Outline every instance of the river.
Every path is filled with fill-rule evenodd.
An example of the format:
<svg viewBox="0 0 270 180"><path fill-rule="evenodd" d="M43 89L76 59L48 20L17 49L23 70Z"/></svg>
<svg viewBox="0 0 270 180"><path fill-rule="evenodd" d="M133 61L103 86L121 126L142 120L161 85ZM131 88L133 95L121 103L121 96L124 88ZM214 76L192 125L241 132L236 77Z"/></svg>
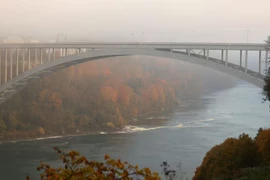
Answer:
<svg viewBox="0 0 270 180"><path fill-rule="evenodd" d="M24 179L28 172L35 179L37 179L36 167L41 160L59 167L58 155L51 149L56 146L66 151L73 149L77 150L90 159L97 160L103 159L104 154L108 154L114 158L120 158L133 164L137 164L141 167L149 167L156 171L161 171L160 165L162 161L168 161L171 166L175 166L181 162L183 171L187 172L189 179L193 176L195 168L201 163L206 152L213 146L222 142L228 137L236 137L241 133L245 132L254 137L259 127L270 127L270 115L268 103L262 103L261 89L241 81L233 88L206 95L198 100L189 100L181 107L177 108L171 119L167 121L160 122L154 126L126 127L126 130L115 134L108 134L67 137L32 141L5 143L0 145L0 171L1 179L12 180Z"/></svg>

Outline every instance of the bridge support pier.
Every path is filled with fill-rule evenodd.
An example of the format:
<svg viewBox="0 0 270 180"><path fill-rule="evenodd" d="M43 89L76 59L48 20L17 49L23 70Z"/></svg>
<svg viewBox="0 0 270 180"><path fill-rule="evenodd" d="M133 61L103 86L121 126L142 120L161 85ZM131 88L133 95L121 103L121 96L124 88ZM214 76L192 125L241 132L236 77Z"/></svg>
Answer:
<svg viewBox="0 0 270 180"><path fill-rule="evenodd" d="M31 64L31 49L29 47L28 52L28 70L30 70L31 66L30 62Z"/></svg>
<svg viewBox="0 0 270 180"><path fill-rule="evenodd" d="M206 51L207 50L203 49L203 56L206 56Z"/></svg>
<svg viewBox="0 0 270 180"><path fill-rule="evenodd" d="M16 76L18 76L19 72L19 49L16 49Z"/></svg>
<svg viewBox="0 0 270 180"><path fill-rule="evenodd" d="M37 57L38 59L37 55L38 56L37 48L35 48L35 63L33 64L35 64L38 62Z"/></svg>
<svg viewBox="0 0 270 180"><path fill-rule="evenodd" d="M10 79L14 78L13 77L13 71L12 73L13 67L13 51L12 53L13 49L11 49L10 52Z"/></svg>
<svg viewBox="0 0 270 180"><path fill-rule="evenodd" d="M225 56L226 60L226 66L228 66L228 50L226 50L226 55L225 53L226 58Z"/></svg>
<svg viewBox="0 0 270 180"><path fill-rule="evenodd" d="M25 49L23 49L22 52L22 72L26 71L25 70Z"/></svg>
<svg viewBox="0 0 270 180"><path fill-rule="evenodd" d="M209 49L207 49L207 60L209 60Z"/></svg>
<svg viewBox="0 0 270 180"><path fill-rule="evenodd" d="M246 50L245 53L245 73L247 73L247 69L248 57L248 50Z"/></svg>
<svg viewBox="0 0 270 180"><path fill-rule="evenodd" d="M190 57L190 51L192 50L188 49L188 54Z"/></svg>
<svg viewBox="0 0 270 180"><path fill-rule="evenodd" d="M50 52L51 52L51 48L49 48L48 51L47 57L47 61L50 61L51 56L50 58L51 55Z"/></svg>
<svg viewBox="0 0 270 180"><path fill-rule="evenodd" d="M240 50L240 67L242 67L242 50Z"/></svg>
<svg viewBox="0 0 270 180"><path fill-rule="evenodd" d="M221 50L221 61L224 61L224 50Z"/></svg>
<svg viewBox="0 0 270 180"><path fill-rule="evenodd" d="M42 55L42 48L40 48L40 64L43 64Z"/></svg>
<svg viewBox="0 0 270 180"><path fill-rule="evenodd" d="M261 50L259 50L259 70L258 71L260 75L261 73Z"/></svg>
<svg viewBox="0 0 270 180"><path fill-rule="evenodd" d="M52 51L53 55L53 60L57 59L56 58L55 52L55 48L52 49L53 53Z"/></svg>
<svg viewBox="0 0 270 180"><path fill-rule="evenodd" d="M7 63L8 55L8 51L9 50L5 49L5 84L7 81Z"/></svg>

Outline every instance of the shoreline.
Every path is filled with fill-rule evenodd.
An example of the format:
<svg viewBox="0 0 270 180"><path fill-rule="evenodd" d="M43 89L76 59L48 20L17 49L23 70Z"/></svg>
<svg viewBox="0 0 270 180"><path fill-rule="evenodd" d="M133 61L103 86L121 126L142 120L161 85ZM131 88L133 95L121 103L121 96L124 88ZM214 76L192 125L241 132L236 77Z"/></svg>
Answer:
<svg viewBox="0 0 270 180"><path fill-rule="evenodd" d="M164 115L160 115L156 117L150 116L149 117L144 119L144 118L140 120L136 123L132 123L125 125L124 126L120 128L116 128L111 130L105 129L101 129L98 131L94 131L75 133L57 134L58 133L53 134L49 134L44 136L34 137L36 138L30 138L14 139L0 140L0 145L3 144L10 143L23 142L34 141L38 141L50 139L64 138L69 137L81 136L96 135L112 134L116 134L122 132L125 126L138 126L142 125L143 122L140 121L145 120L149 120L153 121L166 120L166 121L170 119L172 117L168 117L168 113L164 113ZM129 133L128 131L127 133Z"/></svg>
<svg viewBox="0 0 270 180"><path fill-rule="evenodd" d="M50 135L41 137L33 138L29 138L13 140L2 140L0 141L0 145L3 144L10 143L23 142L34 141L38 141L50 139L54 139L70 137L81 136L94 135L98 135L102 134L103 131L92 131L94 132L83 133L71 134L73 133L61 135L61 134ZM115 132L117 132L116 130ZM107 135L107 132L106 133Z"/></svg>

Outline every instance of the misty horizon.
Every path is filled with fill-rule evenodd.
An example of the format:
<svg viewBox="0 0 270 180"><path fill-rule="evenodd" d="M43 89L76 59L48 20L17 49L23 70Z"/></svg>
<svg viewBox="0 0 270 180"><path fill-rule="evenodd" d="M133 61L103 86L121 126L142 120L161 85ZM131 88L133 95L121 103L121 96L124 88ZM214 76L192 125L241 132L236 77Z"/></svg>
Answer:
<svg viewBox="0 0 270 180"><path fill-rule="evenodd" d="M1 4L0 11L0 22L3 26L0 30L0 37L13 36L18 36L27 37L44 41L55 40L57 34L67 34L67 41L96 41L107 42L112 41L151 42L237 42L241 43L250 42L263 42L269 34L270 24L266 23L270 16L268 9L270 2L266 0L250 1L239 0L235 1L229 0L225 1L203 0L155 0L144 1L140 0L131 0L127 1L117 0L94 0L90 1L80 0L71 0L67 1L61 0L49 0L45 1L37 0L0 0Z"/></svg>

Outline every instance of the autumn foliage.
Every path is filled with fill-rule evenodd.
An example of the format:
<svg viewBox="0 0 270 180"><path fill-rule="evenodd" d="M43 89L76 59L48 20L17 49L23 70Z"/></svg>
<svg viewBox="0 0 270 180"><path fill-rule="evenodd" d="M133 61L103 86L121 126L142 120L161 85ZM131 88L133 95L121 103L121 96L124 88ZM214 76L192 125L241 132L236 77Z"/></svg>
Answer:
<svg viewBox="0 0 270 180"><path fill-rule="evenodd" d="M266 167L270 165L270 129L259 129L257 136L253 139L246 134L242 134L237 138L229 138L225 140L222 144L214 146L213 148L209 150L203 160L202 164L195 170L195 175L192 180L199 180L220 179L218 180L232 179L243 176L245 169L259 167ZM266 175L269 177L269 173Z"/></svg>
<svg viewBox="0 0 270 180"><path fill-rule="evenodd" d="M56 147L55 150L58 152L63 163L63 167L53 168L49 165L45 164L41 162L40 166L36 169L41 172L40 177L41 180L106 180L124 180L139 179L137 178L148 180L160 180L158 173L153 172L148 168L139 169L138 165L133 166L126 162L122 162L120 159L116 160L112 159L106 154L104 158L106 162L88 161L85 156L81 156L78 152L74 151L70 151L69 153L65 153ZM30 177L28 175L27 180L30 180Z"/></svg>
<svg viewBox="0 0 270 180"><path fill-rule="evenodd" d="M193 80L192 74L185 74L186 69L181 71L172 69L170 65L170 60L165 60L147 57L142 58L136 57L125 58L121 57L117 57L85 63L62 70L46 76L38 81L35 81L19 93L15 95L0 108L0 140L20 139L63 134L80 132L105 131L113 130L127 124L132 124L134 119L140 120L140 115L149 112L154 112L159 113L170 112L177 103L176 98L176 89L182 92L192 92L189 85L197 82L188 83L188 80ZM41 127L44 131L39 131Z"/></svg>

